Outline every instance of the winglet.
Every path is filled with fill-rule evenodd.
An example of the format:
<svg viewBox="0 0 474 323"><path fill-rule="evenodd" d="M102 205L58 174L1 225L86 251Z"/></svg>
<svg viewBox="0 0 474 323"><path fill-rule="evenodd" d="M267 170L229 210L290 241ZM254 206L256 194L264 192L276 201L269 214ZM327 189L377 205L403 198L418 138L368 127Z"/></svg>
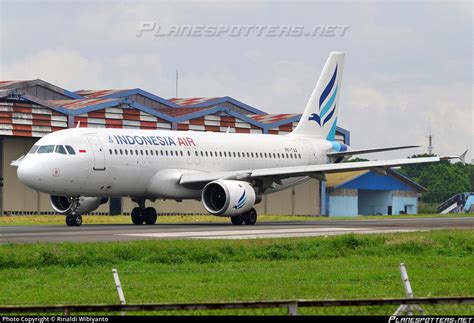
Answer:
<svg viewBox="0 0 474 323"><path fill-rule="evenodd" d="M16 160L13 161L9 164L12 166L18 167L22 161L25 157L25 155L22 155L21 157Z"/></svg>
<svg viewBox="0 0 474 323"><path fill-rule="evenodd" d="M466 156L469 150L465 150L458 158L461 162L463 164L465 164L466 163L465 158L466 160Z"/></svg>
<svg viewBox="0 0 474 323"><path fill-rule="evenodd" d="M460 160L461 163L464 164L466 163L465 159L467 154L469 150L465 150L461 155L457 156L444 156L440 157L440 160L447 160L456 159Z"/></svg>

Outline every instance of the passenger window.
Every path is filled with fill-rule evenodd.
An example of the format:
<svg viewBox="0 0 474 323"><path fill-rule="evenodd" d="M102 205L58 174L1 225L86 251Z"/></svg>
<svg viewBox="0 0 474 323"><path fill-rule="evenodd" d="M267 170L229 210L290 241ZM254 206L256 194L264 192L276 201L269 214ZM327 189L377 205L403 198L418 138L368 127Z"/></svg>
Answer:
<svg viewBox="0 0 474 323"><path fill-rule="evenodd" d="M74 149L70 146L68 145L65 146L65 147L67 151L70 155L74 155L75 153Z"/></svg>
<svg viewBox="0 0 474 323"><path fill-rule="evenodd" d="M160 152L162 157L164 154L162 149Z"/></svg>
<svg viewBox="0 0 474 323"><path fill-rule="evenodd" d="M140 150L140 154L143 155L143 150Z"/></svg>
<svg viewBox="0 0 474 323"><path fill-rule="evenodd" d="M240 152L237 152L237 155L240 159Z"/></svg>
<svg viewBox="0 0 474 323"><path fill-rule="evenodd" d="M148 157L148 150L145 150L145 153Z"/></svg>
<svg viewBox="0 0 474 323"><path fill-rule="evenodd" d="M130 154L133 155L133 150L130 150Z"/></svg>
<svg viewBox="0 0 474 323"><path fill-rule="evenodd" d="M168 151L165 151L165 155L168 156Z"/></svg>
<svg viewBox="0 0 474 323"><path fill-rule="evenodd" d="M32 147L28 153L31 154L33 154L38 150L39 146L35 145L33 146Z"/></svg>
<svg viewBox="0 0 474 323"><path fill-rule="evenodd" d="M234 151L233 153L233 157L235 158L236 157L236 153Z"/></svg>
<svg viewBox="0 0 474 323"><path fill-rule="evenodd" d="M118 154L117 149L114 149L115 155L117 155Z"/></svg>
<svg viewBox="0 0 474 323"><path fill-rule="evenodd" d="M222 152L219 152L219 156L222 157Z"/></svg>
<svg viewBox="0 0 474 323"><path fill-rule="evenodd" d="M67 154L66 151L62 145L57 145L55 149L55 152L58 153L63 154Z"/></svg>
<svg viewBox="0 0 474 323"><path fill-rule="evenodd" d="M203 151L200 152L202 158L204 155Z"/></svg>
<svg viewBox="0 0 474 323"><path fill-rule="evenodd" d="M180 155L183 156L183 151L180 151Z"/></svg>
<svg viewBox="0 0 474 323"><path fill-rule="evenodd" d="M213 157L213 153L214 152L210 151L210 157Z"/></svg>
<svg viewBox="0 0 474 323"><path fill-rule="evenodd" d="M195 156L198 156L198 152L196 150L195 152Z"/></svg>
<svg viewBox="0 0 474 323"><path fill-rule="evenodd" d="M54 150L55 146L53 145L47 145L45 146L40 146L37 152L39 154L48 153L52 153Z"/></svg>
<svg viewBox="0 0 474 323"><path fill-rule="evenodd" d="M109 149L109 154L112 155L112 149Z"/></svg>
<svg viewBox="0 0 474 323"><path fill-rule="evenodd" d="M153 155L153 150L150 150L150 155L154 156Z"/></svg>
<svg viewBox="0 0 474 323"><path fill-rule="evenodd" d="M121 148L120 151L120 155L123 155L123 152Z"/></svg>

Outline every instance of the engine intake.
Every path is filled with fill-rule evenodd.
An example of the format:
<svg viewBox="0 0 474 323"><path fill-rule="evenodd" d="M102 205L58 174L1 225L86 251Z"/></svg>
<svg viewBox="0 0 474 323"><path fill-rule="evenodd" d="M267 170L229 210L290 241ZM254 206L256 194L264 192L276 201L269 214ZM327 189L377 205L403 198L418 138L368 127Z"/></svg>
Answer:
<svg viewBox="0 0 474 323"><path fill-rule="evenodd" d="M256 193L252 186L247 182L231 180L217 180L207 184L202 191L202 201L204 206L208 212L214 215L225 216L232 216L244 213L252 209L256 201Z"/></svg>
<svg viewBox="0 0 474 323"><path fill-rule="evenodd" d="M97 209L100 205L108 202L108 198L96 197L82 197L82 196L78 198L74 197L50 195L50 202L52 207L57 213L64 214L71 214L73 210L76 206L78 214L86 214L93 211Z"/></svg>

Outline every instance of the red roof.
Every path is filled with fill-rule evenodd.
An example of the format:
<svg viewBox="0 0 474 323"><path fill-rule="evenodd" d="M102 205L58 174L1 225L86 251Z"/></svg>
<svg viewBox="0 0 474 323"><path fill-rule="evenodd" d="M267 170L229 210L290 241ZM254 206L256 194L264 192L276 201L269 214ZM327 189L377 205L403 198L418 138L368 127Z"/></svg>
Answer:
<svg viewBox="0 0 474 323"><path fill-rule="evenodd" d="M216 99L218 99L218 97L213 97L209 98L173 98L167 99L170 101L181 106L189 106L206 102Z"/></svg>

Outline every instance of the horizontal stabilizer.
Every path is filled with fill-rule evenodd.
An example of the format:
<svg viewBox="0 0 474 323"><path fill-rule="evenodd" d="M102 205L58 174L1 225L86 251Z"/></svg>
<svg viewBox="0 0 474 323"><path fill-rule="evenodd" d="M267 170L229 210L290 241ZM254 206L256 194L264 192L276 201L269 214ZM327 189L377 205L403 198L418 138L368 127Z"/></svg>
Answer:
<svg viewBox="0 0 474 323"><path fill-rule="evenodd" d="M372 149L354 150L347 151L343 152L339 152L329 153L326 155L329 157L339 157L350 156L354 155L371 153L382 152L386 151L397 150L420 147L421 146L411 145L409 146L398 146L394 147L376 148Z"/></svg>

